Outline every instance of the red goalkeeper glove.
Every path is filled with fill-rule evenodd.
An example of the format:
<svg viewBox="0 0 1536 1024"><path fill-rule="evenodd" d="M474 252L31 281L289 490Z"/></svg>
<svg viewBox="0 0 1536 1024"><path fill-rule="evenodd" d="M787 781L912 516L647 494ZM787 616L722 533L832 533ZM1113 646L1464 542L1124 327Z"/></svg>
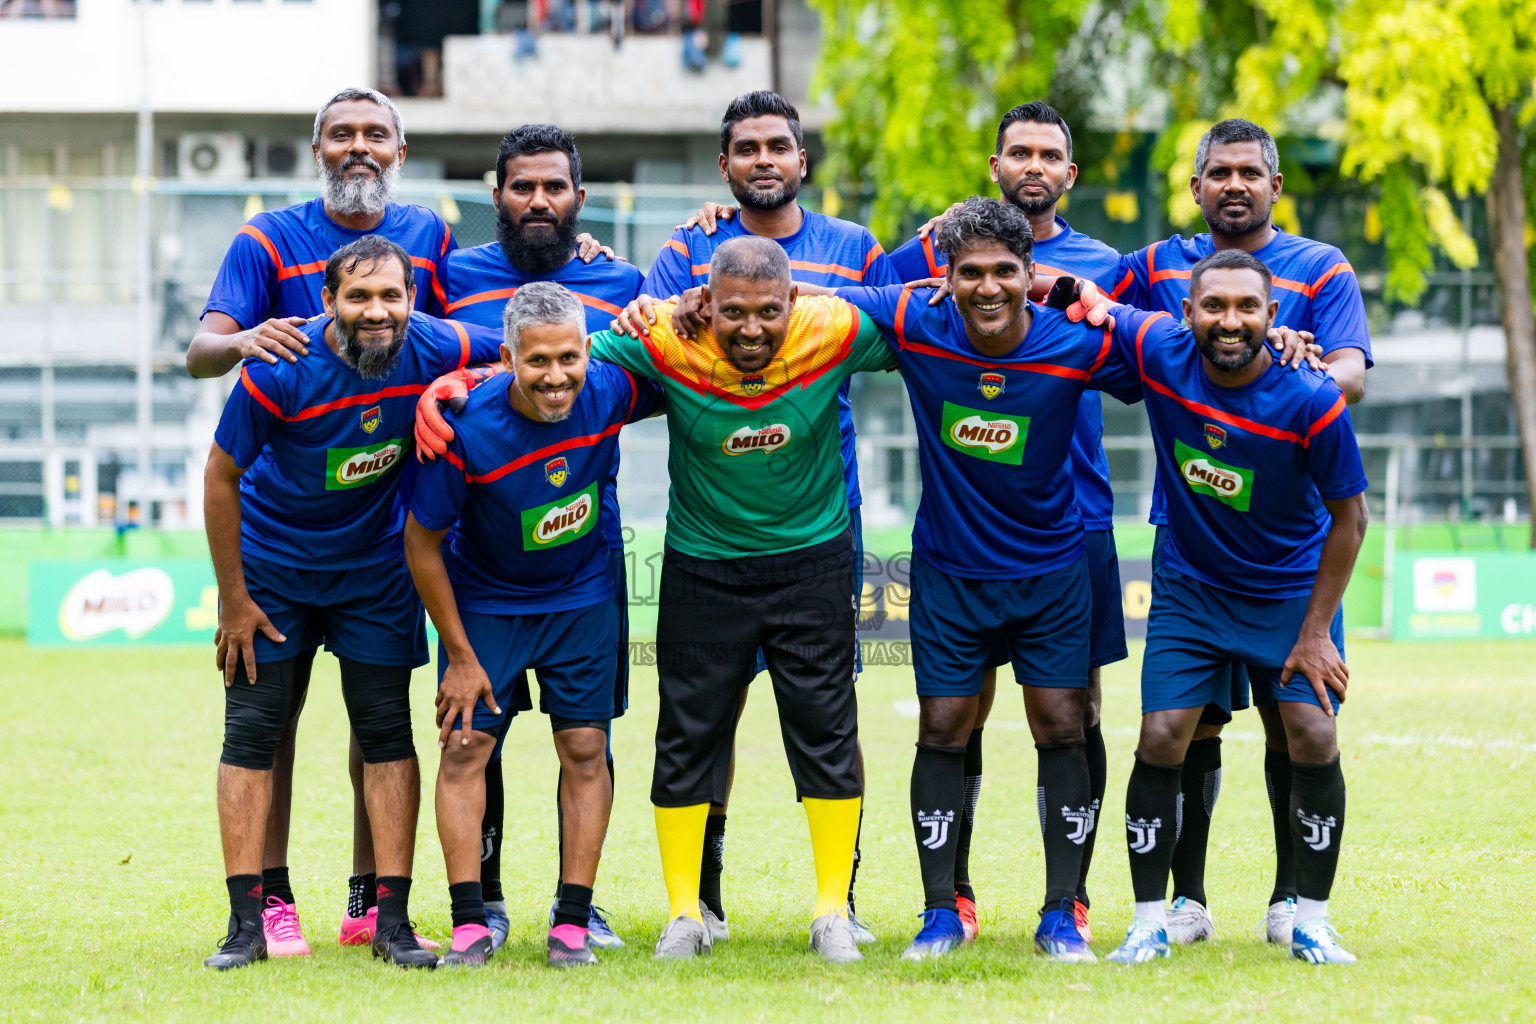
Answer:
<svg viewBox="0 0 1536 1024"><path fill-rule="evenodd" d="M502 371L499 364L487 364L475 367L464 367L439 377L430 384L418 400L414 430L418 461L431 460L444 453L455 434L442 415L444 405L457 412L461 411L471 390L480 383Z"/></svg>
<svg viewBox="0 0 1536 1024"><path fill-rule="evenodd" d="M1115 321L1109 310L1115 303L1090 281L1081 280L1068 276L1060 276L1055 282L1045 299L1045 306L1066 312L1068 319L1075 323L1086 320L1091 326L1114 328Z"/></svg>

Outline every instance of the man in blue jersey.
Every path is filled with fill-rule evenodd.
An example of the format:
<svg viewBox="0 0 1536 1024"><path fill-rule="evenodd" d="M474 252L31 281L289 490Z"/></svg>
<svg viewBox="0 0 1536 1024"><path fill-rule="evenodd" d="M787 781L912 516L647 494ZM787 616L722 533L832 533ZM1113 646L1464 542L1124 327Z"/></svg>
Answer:
<svg viewBox="0 0 1536 1024"><path fill-rule="evenodd" d="M483 965L494 950L482 888L481 833L486 801L486 767L503 740L509 716L533 706L522 675L531 667L539 676L541 709L549 715L561 768L562 882L545 947L550 967L595 963L588 946L592 893L612 801L611 759L607 756L609 723L625 710L614 683L623 656L611 550L600 523L614 515L606 505L620 427L660 410L660 388L613 365L588 360L584 308L576 296L556 282L538 281L522 285L505 305L501 374L473 391L449 423L455 436L442 457L423 464L413 488L405 541L411 572L440 634L438 716L443 754L437 782L437 820L447 868L455 934L443 964Z"/></svg>
<svg viewBox="0 0 1536 1024"><path fill-rule="evenodd" d="M1168 315L1115 306L1114 347L1135 365L1144 388L1168 522L1154 583L1142 677L1143 720L1126 800L1127 837L1136 904L1128 936L1109 959L1134 964L1169 954L1165 892L1180 820L1189 820L1187 753L1208 706L1227 716L1246 699L1250 680L1253 701L1282 723L1292 779L1284 815L1298 884L1290 946L1293 956L1314 963L1353 963L1328 922L1327 907L1344 827L1345 787L1337 748L1336 713L1349 677L1343 658L1341 600L1366 528L1365 477L1343 394L1329 374L1283 368L1260 339L1277 314L1270 267L1242 249L1228 248L1194 262L1182 311L1187 327ZM1236 660L1248 669L1234 686L1229 666Z"/></svg>
<svg viewBox="0 0 1536 1024"><path fill-rule="evenodd" d="M711 255L726 240L747 234L770 238L786 249L794 282L826 288L855 284L881 286L900 283L887 255L864 226L804 209L797 199L807 167L798 109L777 93L761 91L738 96L728 107L721 124L720 175L740 205L739 209L708 204L688 226L677 230L652 265L641 288L642 296L684 299L673 324L682 336L689 338L709 313L700 307L698 288L707 284ZM715 940L729 937L720 891L727 807L723 804L712 806L706 832L701 897L709 914L707 923ZM853 521L856 557L855 593L862 589L863 546L856 441L847 381L839 390L839 418L848 502ZM619 318L619 326L637 338L654 319L649 304L644 301ZM874 937L856 917L851 882L848 918L859 943L874 942ZM862 855L856 848L854 881ZM756 672L766 670L760 656ZM744 707L747 692L744 688L739 708Z"/></svg>
<svg viewBox="0 0 1536 1024"><path fill-rule="evenodd" d="M405 249L379 236L366 236L338 250L326 263L322 299L326 314L302 328L311 356L294 362L247 359L221 418L205 477L205 518L220 595L218 661L226 682L226 722L218 794L231 912L227 941L205 964L218 969L241 967L267 956L262 859L272 799L274 755L304 696L296 685L296 666L323 642L339 659L348 715L365 763L363 775L378 871L374 954L403 966L434 966L436 959L415 938L407 915L419 778L410 725L408 691L411 668L427 662L422 612L400 554L404 511L397 492L410 451L414 405L430 379L498 351L499 336L481 328L441 321L416 312L414 269Z"/></svg>
<svg viewBox="0 0 1536 1024"><path fill-rule="evenodd" d="M451 317L500 329L506 301L521 287L535 280L561 283L582 302L587 333L601 331L640 291L643 274L628 262L609 260L585 262L577 256L577 225L586 193L581 184L581 159L572 136L552 124L532 124L512 130L500 141L492 199L497 216L497 241L451 253L443 270L447 314ZM504 792L499 744L486 768L486 813L482 831L482 888L495 947L499 947L508 933L509 921L500 879L500 858L504 829ZM613 462L604 494L602 528L614 572L614 592L622 647L628 644L627 584L616 483L620 450L613 445ZM617 949L624 944L594 905L588 934L594 945ZM626 655L617 662L615 685L620 708L627 705L629 659ZM426 454L442 446L441 440L432 436Z"/></svg>
<svg viewBox="0 0 1536 1024"><path fill-rule="evenodd" d="M1127 402L1140 397L1132 366L1110 349L1107 333L1030 304L1032 234L1028 216L1014 204L973 197L939 221L936 244L946 253L952 301L931 305L929 291L898 288L840 290L836 293L869 313L896 349L917 424L924 494L914 522L910 622L921 725L911 779L912 815L926 902L922 928L904 956L915 960L947 954L966 938L957 910L955 866L965 799L966 754L981 704L985 667L1008 661L1020 686L1040 765L1038 799L1046 862L1046 896L1035 938L1037 951L1061 962L1093 962L1094 956L1075 922L1084 846L1095 819L1086 742L1092 596L1083 527L1068 462L1084 389L1109 390Z"/></svg>
<svg viewBox="0 0 1536 1024"><path fill-rule="evenodd" d="M418 283L415 309L440 312L440 260L457 245L442 218L421 206L396 204L393 199L407 147L400 114L390 99L371 89L350 88L337 93L320 108L313 123L312 148L321 183L321 196L302 204L257 214L239 231L225 256L185 362L192 377L220 377L244 358L291 362L309 350L304 322L325 312L320 293L325 263L337 249L370 233L386 236L408 252ZM274 902L267 910L269 955L307 954L286 865L297 716L278 749L273 801L263 865L264 891ZM353 868L340 934L342 944L367 944L376 914L376 878L370 830L362 789L363 759L354 737L348 760L354 789ZM303 658L296 667L296 693L305 693L312 668Z"/></svg>
<svg viewBox="0 0 1536 1024"><path fill-rule="evenodd" d="M1118 562L1113 532L1113 498L1102 440L1103 420L1100 393L1086 390L1080 398L1068 465L1082 519L1091 591L1090 648L1084 731L1090 775L1090 807L1074 909L1080 931L1090 943L1087 882L1097 832L1096 826L1106 787L1107 761L1100 719L1101 695L1100 668L1127 657ZM1075 230L1057 214L1058 203L1076 180L1070 129L1057 111L1041 101L1014 106L1000 121L989 170L1003 200L1024 212L1034 236L1032 257L1036 274L1090 280L1108 295L1115 283L1120 254L1109 246ZM983 770L982 732L995 696L997 666L987 666L974 727L965 747L965 804L959 820L955 871L958 911L969 941L980 931L968 861ZM901 280L910 282L945 275L948 260L935 243L931 227L934 222L890 254Z"/></svg>
<svg viewBox="0 0 1536 1024"><path fill-rule="evenodd" d="M1113 294L1117 301L1181 317L1194 263L1213 252L1230 249L1250 252L1272 271L1277 324L1314 336L1327 371L1351 403L1363 398L1366 369L1372 364L1369 333L1359 284L1348 261L1336 247L1282 231L1272 223L1272 208L1283 187L1275 142L1264 128L1242 119L1216 123L1199 142L1190 188L1210 231L1187 239L1177 235L1122 258ZM1173 857L1173 900L1168 931L1170 941L1183 944L1215 935L1204 886L1205 862L1212 813L1220 789L1221 767L1220 730L1228 717L1214 708L1195 735L1185 764L1183 828ZM1259 931L1270 942L1288 945L1297 892L1287 815L1292 774L1283 724L1275 708L1259 707L1266 734L1265 770L1276 846L1276 880ZM1161 477L1155 482L1151 521L1161 529L1166 523ZM1247 688L1241 664L1233 666L1235 690Z"/></svg>

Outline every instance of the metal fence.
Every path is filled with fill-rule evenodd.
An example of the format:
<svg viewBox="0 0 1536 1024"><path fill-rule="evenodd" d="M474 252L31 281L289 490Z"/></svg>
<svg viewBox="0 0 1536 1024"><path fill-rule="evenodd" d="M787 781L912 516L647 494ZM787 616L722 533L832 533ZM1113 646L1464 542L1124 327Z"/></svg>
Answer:
<svg viewBox="0 0 1536 1024"><path fill-rule="evenodd" d="M256 213L313 197L314 181L255 180L236 184L159 181L144 188L127 179L11 179L0 188L0 520L79 524L195 525L200 522L201 470L228 382L190 380L182 360L224 253L240 224ZM1437 267L1417 308L1395 308L1382 298L1381 244L1368 238L1369 196L1353 194L1301 196L1285 211L1291 227L1339 242L1356 269L1367 300L1377 357L1366 402L1351 411L1366 453L1374 506L1384 508L1386 467L1398 450L1401 517L1501 522L1526 518L1524 476L1504 379L1491 274ZM892 375L862 375L853 382L867 522L891 524L909 519L920 495L913 428L901 381ZM582 228L644 268L675 227L706 200L728 201L725 188L589 183ZM1148 190L1075 189L1065 214L1081 229L1127 251L1170 234L1160 203ZM1153 462L1143 414L1106 401L1106 438L1119 515L1139 519L1150 501ZM623 501L629 520L650 523L664 515L667 489L665 427L652 422L624 432ZM440 211L463 246L494 239L495 217L486 183L407 181L399 197ZM862 201L807 187L803 200L858 220ZM1487 253L1480 203L1463 207L1465 225Z"/></svg>

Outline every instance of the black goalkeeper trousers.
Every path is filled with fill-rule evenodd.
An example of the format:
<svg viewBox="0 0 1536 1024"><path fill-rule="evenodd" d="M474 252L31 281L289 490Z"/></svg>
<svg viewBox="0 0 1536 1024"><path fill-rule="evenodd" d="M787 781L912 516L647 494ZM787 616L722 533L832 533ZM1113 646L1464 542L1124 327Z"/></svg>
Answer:
<svg viewBox="0 0 1536 1024"><path fill-rule="evenodd" d="M678 807L725 802L739 694L752 680L757 650L762 648L779 709L782 737L799 797L846 799L863 795L857 757L857 712L855 692L855 613L849 596L853 592L851 559L806 578L787 583L731 585L688 572L667 556L663 563L659 593L657 648L660 701L651 799L655 806Z"/></svg>

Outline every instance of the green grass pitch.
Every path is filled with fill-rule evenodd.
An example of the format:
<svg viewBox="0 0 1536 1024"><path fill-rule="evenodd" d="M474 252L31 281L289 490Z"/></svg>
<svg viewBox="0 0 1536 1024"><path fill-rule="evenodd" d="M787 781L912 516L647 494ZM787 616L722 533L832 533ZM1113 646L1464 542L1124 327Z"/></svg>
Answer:
<svg viewBox="0 0 1536 1024"><path fill-rule="evenodd" d="M860 965L826 967L804 949L814 889L804 816L794 801L767 686L759 682L743 723L726 858L725 895L734 937L701 962L658 965L649 956L666 908L647 797L655 700L653 671L636 670L631 712L616 728L617 804L596 894L630 945L587 972L545 970L541 943L555 874L554 759L546 722L536 715L518 721L508 745L506 887L514 925L509 945L485 971L402 974L334 943L349 868L350 800L345 768L346 727L333 658L321 657L302 729L290 867L313 956L216 976L199 965L221 937L226 913L213 787L221 728L221 696L210 650L43 652L0 641L0 1016L8 1020L536 1020L760 1020L1381 1021L1530 1020L1536 1016L1536 824L1536 649L1525 645L1352 645L1353 689L1340 724L1351 810L1332 917L1361 963L1352 968L1308 968L1253 935L1270 883L1270 845L1257 718L1240 714L1225 743L1225 787L1214 824L1208 887L1220 938L1145 968L1048 966L1030 953L1043 872L1034 799L1034 757L1019 698L1007 687L986 730L986 773L971 868L982 906L983 935L975 945L935 964L900 963L922 900L906 802L916 711L908 669L872 668L858 684L869 781L859 910L882 940ZM1129 918L1129 885L1120 819L1137 715L1138 655L1105 671L1105 716L1111 777L1091 887L1098 954L1113 948ZM420 930L445 939L449 904L429 800L436 759L429 716L434 676L422 669L413 688L425 779L413 905Z"/></svg>

